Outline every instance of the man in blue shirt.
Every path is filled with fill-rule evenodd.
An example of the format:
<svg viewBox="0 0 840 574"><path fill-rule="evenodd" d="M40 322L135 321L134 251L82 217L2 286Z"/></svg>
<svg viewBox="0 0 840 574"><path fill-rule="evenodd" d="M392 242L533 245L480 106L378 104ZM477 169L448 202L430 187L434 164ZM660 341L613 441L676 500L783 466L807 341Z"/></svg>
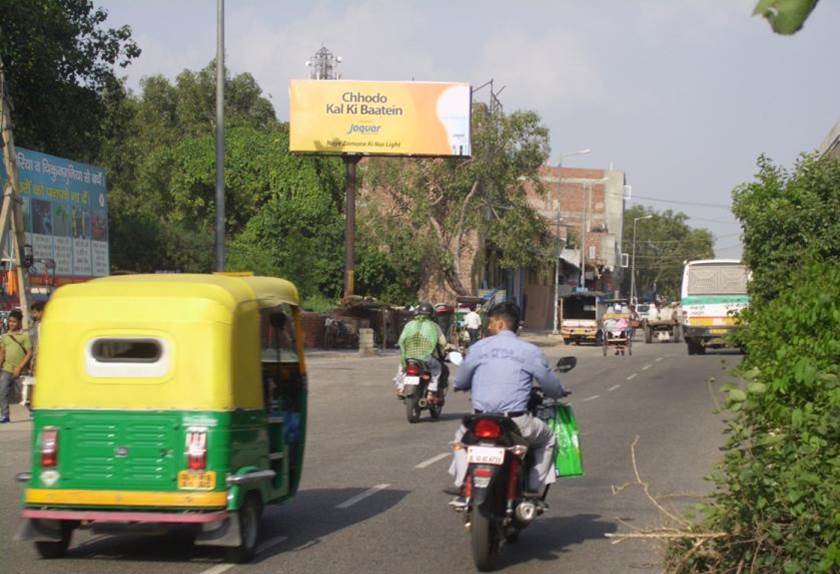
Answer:
<svg viewBox="0 0 840 574"><path fill-rule="evenodd" d="M529 492L536 494L555 481L554 460L555 435L543 421L527 412L533 381L537 381L546 397L561 398L565 391L558 377L549 366L546 356L538 347L515 336L519 326L519 309L515 303L509 302L496 305L488 312L488 331L493 335L472 345L456 376L454 387L456 391L472 391L472 405L475 412L497 413L509 416L516 425L534 453L534 464L529 477ZM455 451L450 471L454 478L456 487L459 491L465 479L468 466L466 450L462 448ZM459 444L466 430L462 425L456 433L455 442Z"/></svg>

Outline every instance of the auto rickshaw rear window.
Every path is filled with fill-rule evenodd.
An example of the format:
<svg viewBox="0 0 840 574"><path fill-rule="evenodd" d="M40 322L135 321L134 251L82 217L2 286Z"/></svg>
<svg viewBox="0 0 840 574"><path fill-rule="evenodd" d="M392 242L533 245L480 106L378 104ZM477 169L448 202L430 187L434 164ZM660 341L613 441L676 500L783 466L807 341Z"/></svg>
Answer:
<svg viewBox="0 0 840 574"><path fill-rule="evenodd" d="M95 339L91 348L91 353L98 363L154 363L161 359L162 349L160 342L153 339L106 339Z"/></svg>

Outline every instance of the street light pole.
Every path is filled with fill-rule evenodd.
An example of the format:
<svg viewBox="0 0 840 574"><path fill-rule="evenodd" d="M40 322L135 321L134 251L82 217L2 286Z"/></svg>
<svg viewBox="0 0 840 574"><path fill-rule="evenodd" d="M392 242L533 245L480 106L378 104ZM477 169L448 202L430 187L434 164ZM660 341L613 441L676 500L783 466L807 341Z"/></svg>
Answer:
<svg viewBox="0 0 840 574"><path fill-rule="evenodd" d="M216 153L216 207L215 230L216 251L215 256L217 271L224 271L225 265L225 203L224 180L224 158L225 154L224 135L224 81L225 77L224 68L224 0L217 0L217 44L216 67Z"/></svg>
<svg viewBox="0 0 840 574"><path fill-rule="evenodd" d="M636 225L638 221L653 218L652 213L641 217L634 218L633 223L632 255L631 270L631 278L630 301L632 304L636 304L635 293L635 284L636 280L635 271L635 259L636 237Z"/></svg>
<svg viewBox="0 0 840 574"><path fill-rule="evenodd" d="M557 248L555 255L555 279L554 283L553 314L553 335L559 335L558 303L559 299L559 268L561 251L559 242L560 220L560 203L562 179L562 167L564 158L579 155L585 155L591 153L591 148L587 148L565 154L561 154L558 160L557 202L556 209L556 220L555 243Z"/></svg>

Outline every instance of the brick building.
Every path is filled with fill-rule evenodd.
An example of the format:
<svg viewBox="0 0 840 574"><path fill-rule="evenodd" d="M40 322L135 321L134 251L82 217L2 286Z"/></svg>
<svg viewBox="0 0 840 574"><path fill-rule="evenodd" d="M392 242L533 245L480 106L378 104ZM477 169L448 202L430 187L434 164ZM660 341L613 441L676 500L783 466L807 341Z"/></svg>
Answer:
<svg viewBox="0 0 840 574"><path fill-rule="evenodd" d="M558 237L562 249L560 253L561 293L569 292L579 285L582 247L585 270L585 286L591 290L615 293L621 284L621 243L623 230L625 175L622 171L572 168L544 165L540 171L540 179L545 193L540 194L533 190L529 190L529 202L547 221L551 229ZM531 272L524 279L523 291L518 298L525 311L526 321L530 328L543 329L552 327L553 317L552 301L554 292L554 274L539 274Z"/></svg>

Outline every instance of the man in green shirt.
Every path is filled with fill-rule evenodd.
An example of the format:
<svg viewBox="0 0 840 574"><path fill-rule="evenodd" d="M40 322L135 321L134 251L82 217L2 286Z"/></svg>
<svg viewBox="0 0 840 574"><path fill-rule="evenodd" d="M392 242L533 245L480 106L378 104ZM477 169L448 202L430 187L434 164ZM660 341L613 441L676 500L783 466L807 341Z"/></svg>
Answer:
<svg viewBox="0 0 840 574"><path fill-rule="evenodd" d="M12 391L16 380L25 368L32 356L32 349L29 334L22 330L22 314L20 310L12 310L8 318L9 331L0 338L0 384L0 424L10 422L9 413L9 404Z"/></svg>
<svg viewBox="0 0 840 574"><path fill-rule="evenodd" d="M433 319L434 309L429 303L423 303L418 307L415 317L405 325L399 339L398 343L401 350L401 371L408 358L420 360L426 363L433 378L436 382L440 377L443 369L442 357L447 344L446 338L439 326ZM402 377L399 376L398 394L402 394Z"/></svg>

